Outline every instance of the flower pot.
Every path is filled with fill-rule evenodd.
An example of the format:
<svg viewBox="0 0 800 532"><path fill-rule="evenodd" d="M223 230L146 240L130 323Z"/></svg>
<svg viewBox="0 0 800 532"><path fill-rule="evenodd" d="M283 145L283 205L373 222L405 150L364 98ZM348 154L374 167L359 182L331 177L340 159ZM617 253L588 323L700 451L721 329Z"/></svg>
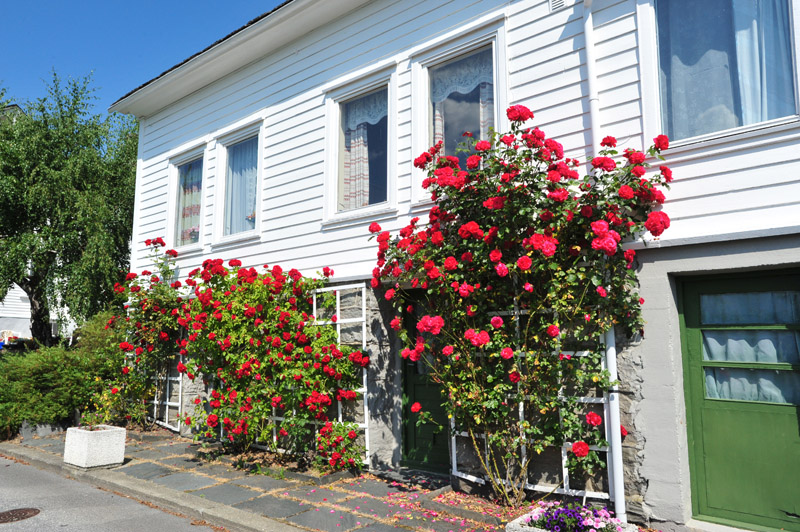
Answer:
<svg viewBox="0 0 800 532"><path fill-rule="evenodd" d="M121 465L124 459L126 428L103 425L97 425L92 427L72 427L67 430L64 454L64 463L84 469L110 467Z"/></svg>
<svg viewBox="0 0 800 532"><path fill-rule="evenodd" d="M531 526L528 524L531 514L526 514L521 516L506 524L505 531L508 532L548 532L547 530L540 528ZM638 526L631 524L621 524L620 527L623 532L638 532Z"/></svg>

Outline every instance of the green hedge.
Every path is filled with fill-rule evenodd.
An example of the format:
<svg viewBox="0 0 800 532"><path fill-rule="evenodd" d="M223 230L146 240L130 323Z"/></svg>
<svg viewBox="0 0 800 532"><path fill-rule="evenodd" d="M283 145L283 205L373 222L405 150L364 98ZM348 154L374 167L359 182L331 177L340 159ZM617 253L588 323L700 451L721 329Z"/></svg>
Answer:
<svg viewBox="0 0 800 532"><path fill-rule="evenodd" d="M14 354L6 350L0 352L0 440L16 436L23 421L33 424L53 424L70 421L76 409L82 411L89 403L93 393L104 385L95 378L107 379L115 376L119 370L118 344L120 340L116 331L103 328L112 314L103 312L94 317L76 333L78 340L74 346L68 348L59 346Z"/></svg>

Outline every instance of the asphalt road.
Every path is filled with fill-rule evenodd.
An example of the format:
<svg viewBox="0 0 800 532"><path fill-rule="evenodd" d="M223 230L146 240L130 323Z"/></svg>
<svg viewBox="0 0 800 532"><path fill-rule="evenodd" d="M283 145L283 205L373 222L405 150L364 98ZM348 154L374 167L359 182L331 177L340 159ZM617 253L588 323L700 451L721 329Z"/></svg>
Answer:
<svg viewBox="0 0 800 532"><path fill-rule="evenodd" d="M191 525L191 519L177 516L150 507L128 498L116 495L64 477L5 459L0 457L0 512L21 508L37 508L42 511L37 515L21 521L4 524L0 521L0 532L55 531L126 532L136 531L159 532L211 532L211 527Z"/></svg>

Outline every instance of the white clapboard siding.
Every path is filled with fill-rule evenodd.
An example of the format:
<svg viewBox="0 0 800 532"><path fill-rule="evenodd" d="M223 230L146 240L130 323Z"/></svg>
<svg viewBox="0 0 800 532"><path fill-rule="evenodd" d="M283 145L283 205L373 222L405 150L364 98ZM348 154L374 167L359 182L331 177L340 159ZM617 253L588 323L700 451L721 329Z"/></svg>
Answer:
<svg viewBox="0 0 800 532"><path fill-rule="evenodd" d="M0 303L0 318L14 318L29 319L31 315L30 302L29 298L21 288L15 284L12 284L5 297Z"/></svg>
<svg viewBox="0 0 800 532"><path fill-rule="evenodd" d="M420 0L399 2L376 0L311 32L142 120L137 198L132 257L134 270L150 266L143 239L167 235L176 214L167 212L177 190L169 161L200 149L205 157L201 250L178 260L184 273L208 257L239 258L246 265L276 264L310 273L331 265L337 277L368 276L374 266L377 245L366 230L373 217L331 222L323 220L325 198L326 90L380 64L397 64L393 77L396 136L390 140L395 162L390 170L395 182L396 216L381 213L376 218L386 230L398 230L415 214L426 220L425 208L412 204L413 160L412 142L414 134L412 94L429 89L415 86L409 66L416 53L441 37L479 20L504 21L507 101L527 105L536 113L534 123L562 143L568 156L582 158L589 154L591 142L583 11L583 2L568 1L566 7L551 13L547 0ZM669 241L799 225L800 156L795 156L800 127L785 127L666 152L676 180L664 207L674 221L660 243ZM621 145L640 148L652 141L643 134L643 74L658 65L642 64L636 0L594 0L593 15L597 82L600 104L600 134L617 136ZM225 170L217 165L223 147L215 140L252 124L261 124L260 234L254 239L222 244L215 242L223 202L218 191Z"/></svg>

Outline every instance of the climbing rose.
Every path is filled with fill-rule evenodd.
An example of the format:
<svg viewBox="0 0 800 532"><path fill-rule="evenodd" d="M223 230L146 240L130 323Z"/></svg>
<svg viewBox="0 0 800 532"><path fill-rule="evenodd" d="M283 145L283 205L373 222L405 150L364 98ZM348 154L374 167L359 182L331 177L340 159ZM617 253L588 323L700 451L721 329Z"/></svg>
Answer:
<svg viewBox="0 0 800 532"><path fill-rule="evenodd" d="M654 236L660 236L670 225L670 220L667 214L662 211L650 212L644 226Z"/></svg>
<svg viewBox="0 0 800 532"><path fill-rule="evenodd" d="M597 294L604 298L607 296L607 292L605 288L601 286L598 286L596 290Z"/></svg>
<svg viewBox="0 0 800 532"><path fill-rule="evenodd" d="M606 157L596 157L590 162L594 168L598 168L608 172L614 171L616 168L616 164L613 159Z"/></svg>
<svg viewBox="0 0 800 532"><path fill-rule="evenodd" d="M522 270L526 271L530 268L532 264L532 260L527 256L521 256L517 261L517 266Z"/></svg>
<svg viewBox="0 0 800 532"><path fill-rule="evenodd" d="M477 142L474 148L478 151L486 151L490 149L491 149L491 144L490 142L485 140L480 140L482 141Z"/></svg>
<svg viewBox="0 0 800 532"><path fill-rule="evenodd" d="M381 231L381 227L378 223L374 222L372 222L369 227L370 234L371 233L377 233Z"/></svg>
<svg viewBox="0 0 800 532"><path fill-rule="evenodd" d="M415 402L410 408L413 413L417 413L421 411L422 408L420 403L419 402Z"/></svg>
<svg viewBox="0 0 800 532"><path fill-rule="evenodd" d="M481 161L481 157L477 155L473 155L467 158L467 168L470 169L475 169L479 166Z"/></svg>
<svg viewBox="0 0 800 532"><path fill-rule="evenodd" d="M491 318L490 322L492 326L496 329L502 327L503 323L503 319L499 316L495 316Z"/></svg>
<svg viewBox="0 0 800 532"><path fill-rule="evenodd" d="M617 143L617 141L615 137L611 136L605 136L601 142L601 146L608 147L616 147Z"/></svg>
<svg viewBox="0 0 800 532"><path fill-rule="evenodd" d="M385 294L385 296L384 296L387 301L392 299L395 293L395 290L393 289L389 289Z"/></svg>
<svg viewBox="0 0 800 532"><path fill-rule="evenodd" d="M586 422L590 425L594 426L598 426L602 424L602 418L597 413L593 412L590 412L586 414Z"/></svg>
<svg viewBox="0 0 800 532"><path fill-rule="evenodd" d="M111 389L111 393L113 394L117 394L119 391L120 390L116 387L112 387Z"/></svg>
<svg viewBox="0 0 800 532"><path fill-rule="evenodd" d="M669 148L669 138L665 135L661 134L663 135L659 135L653 139L654 144L657 150L661 151Z"/></svg>
<svg viewBox="0 0 800 532"><path fill-rule="evenodd" d="M622 185L618 191L618 195L623 199L633 199L634 195L633 189L627 185ZM636 167L639 168L641 167Z"/></svg>
<svg viewBox="0 0 800 532"><path fill-rule="evenodd" d="M457 268L458 264L457 260L454 257L450 256L445 259L444 264L445 269L449 270L453 270Z"/></svg>
<svg viewBox="0 0 800 532"><path fill-rule="evenodd" d="M507 347L502 349L500 354L503 359L509 359L513 357L513 350L509 347Z"/></svg>
<svg viewBox="0 0 800 532"><path fill-rule="evenodd" d="M508 275L508 270L507 266L503 263L498 263L495 267L496 272L500 277L504 277Z"/></svg>
<svg viewBox="0 0 800 532"><path fill-rule="evenodd" d="M533 113L526 107L522 105L516 105L510 106L507 110L507 116L509 120L523 122L533 118Z"/></svg>
<svg viewBox="0 0 800 532"><path fill-rule="evenodd" d="M558 326L556 325L549 325L546 330L546 333L550 336L554 338L559 336L560 334L560 330Z"/></svg>
<svg viewBox="0 0 800 532"><path fill-rule="evenodd" d="M509 375L509 380L513 383L517 383L520 381L521 377L520 373L516 371L512 371Z"/></svg>
<svg viewBox="0 0 800 532"><path fill-rule="evenodd" d="M578 441L572 444L572 452L578 457L584 457L588 455L589 451L589 445L582 441Z"/></svg>
<svg viewBox="0 0 800 532"><path fill-rule="evenodd" d="M623 438L627 436L628 435L628 431L627 430L624 426L620 426L621 431L621 435Z"/></svg>

